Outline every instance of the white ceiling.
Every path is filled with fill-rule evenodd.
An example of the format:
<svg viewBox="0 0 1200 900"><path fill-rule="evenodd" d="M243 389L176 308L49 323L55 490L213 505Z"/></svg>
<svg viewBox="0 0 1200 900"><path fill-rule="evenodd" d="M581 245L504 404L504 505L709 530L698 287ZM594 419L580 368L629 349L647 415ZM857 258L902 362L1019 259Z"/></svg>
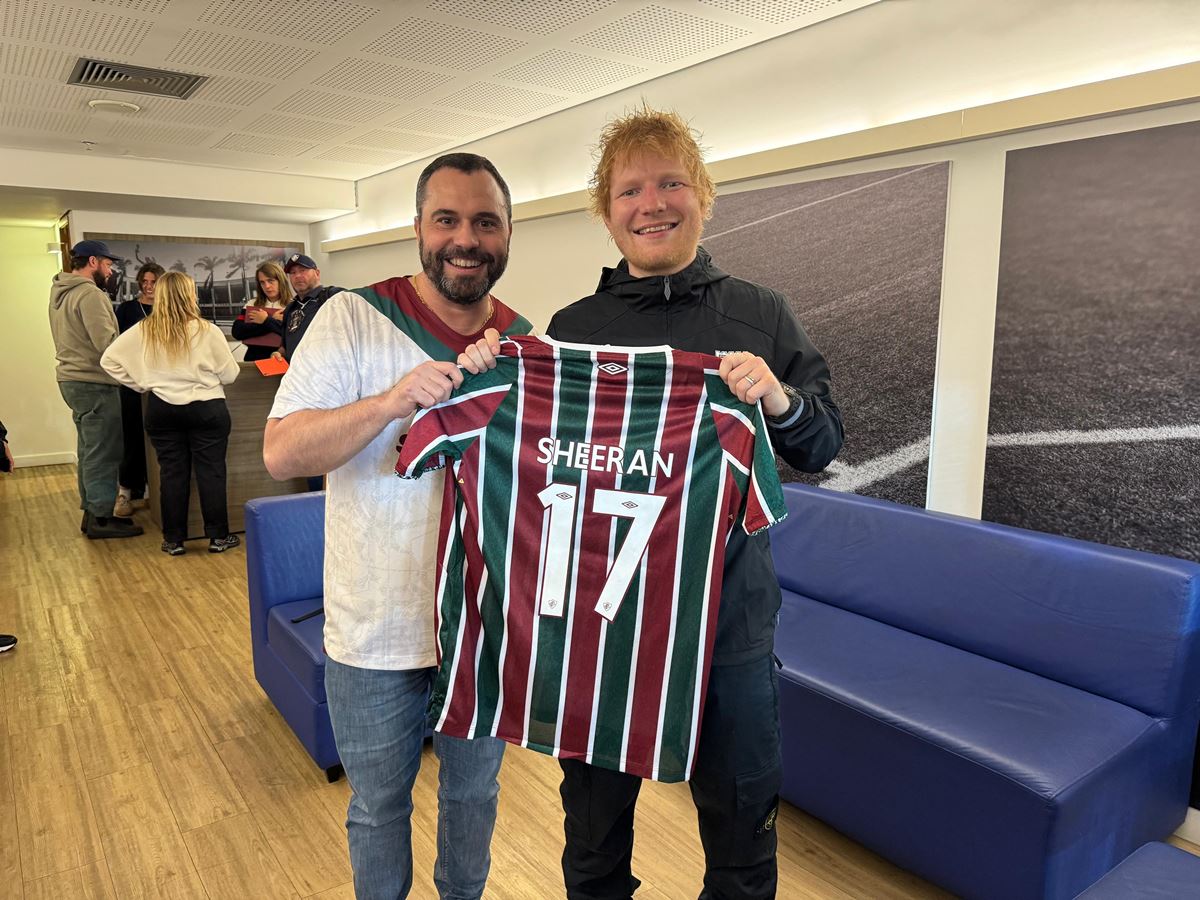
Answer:
<svg viewBox="0 0 1200 900"><path fill-rule="evenodd" d="M0 147L189 163L249 170L357 180L871 4L876 0L353 0L0 0ZM79 56L209 76L187 101L66 85ZM133 101L143 108L134 114L94 112L86 101L99 98ZM10 192L0 200L17 203L22 196Z"/></svg>

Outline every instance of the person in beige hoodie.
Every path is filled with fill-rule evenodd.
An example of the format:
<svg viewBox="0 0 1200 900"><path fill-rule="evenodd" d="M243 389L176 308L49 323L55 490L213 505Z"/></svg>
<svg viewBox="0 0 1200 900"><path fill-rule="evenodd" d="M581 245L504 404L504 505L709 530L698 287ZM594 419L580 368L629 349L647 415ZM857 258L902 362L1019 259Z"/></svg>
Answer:
<svg viewBox="0 0 1200 900"><path fill-rule="evenodd" d="M62 396L71 410L77 433L77 466L80 507L84 512L80 528L91 539L132 537L144 533L131 519L114 517L113 511L118 491L118 469L123 450L120 402L117 384L100 366L100 357L118 334L117 322L108 296L102 288L111 273L113 261L120 261L102 241L84 240L71 249L71 270L55 275L50 295L49 320L57 358L56 376Z"/></svg>
<svg viewBox="0 0 1200 900"><path fill-rule="evenodd" d="M231 424L223 387L236 379L240 369L220 328L200 316L194 280L182 272L166 272L155 284L154 312L118 337L101 356L102 368L124 386L148 395L144 426L156 453L160 475L160 506L163 535L162 552L181 556L185 551L191 478L194 471L209 552L218 553L240 545L240 539L229 532L226 487L226 456Z"/></svg>

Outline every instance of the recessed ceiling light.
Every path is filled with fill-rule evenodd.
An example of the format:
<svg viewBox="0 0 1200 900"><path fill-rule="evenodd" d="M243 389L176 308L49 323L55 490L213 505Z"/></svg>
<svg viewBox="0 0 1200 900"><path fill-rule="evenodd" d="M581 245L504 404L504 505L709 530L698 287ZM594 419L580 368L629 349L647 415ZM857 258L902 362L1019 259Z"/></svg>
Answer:
<svg viewBox="0 0 1200 900"><path fill-rule="evenodd" d="M142 108L137 104L125 101L106 99L93 99L88 101L87 105L94 110L106 112L127 113L138 113Z"/></svg>

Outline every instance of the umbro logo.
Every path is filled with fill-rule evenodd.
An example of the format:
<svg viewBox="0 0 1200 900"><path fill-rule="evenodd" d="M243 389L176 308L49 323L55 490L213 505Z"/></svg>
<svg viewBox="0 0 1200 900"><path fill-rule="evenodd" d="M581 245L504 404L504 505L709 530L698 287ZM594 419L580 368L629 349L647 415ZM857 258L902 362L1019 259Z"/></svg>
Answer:
<svg viewBox="0 0 1200 900"><path fill-rule="evenodd" d="M740 350L715 350L712 355L721 358L737 353L744 352Z"/></svg>
<svg viewBox="0 0 1200 900"><path fill-rule="evenodd" d="M619 364L610 362L597 366L598 370L609 375L617 375L627 371L627 367L623 366Z"/></svg>

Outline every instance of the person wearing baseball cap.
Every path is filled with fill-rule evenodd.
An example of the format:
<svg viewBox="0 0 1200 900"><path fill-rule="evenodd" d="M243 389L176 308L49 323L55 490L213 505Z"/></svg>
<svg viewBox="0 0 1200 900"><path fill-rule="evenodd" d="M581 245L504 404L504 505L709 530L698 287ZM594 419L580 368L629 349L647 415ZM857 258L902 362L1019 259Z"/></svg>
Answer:
<svg viewBox="0 0 1200 900"><path fill-rule="evenodd" d="M80 504L83 514L80 530L92 539L132 537L144 533L131 519L112 515L118 492L118 470L123 451L121 408L117 383L100 366L100 357L118 335L118 325L109 296L103 289L112 273L113 263L123 261L101 241L83 240L71 247L70 271L55 275L50 295L49 320L56 351L56 378L63 398L71 410L77 433L77 464Z"/></svg>
<svg viewBox="0 0 1200 900"><path fill-rule="evenodd" d="M321 273L315 261L309 256L297 252L289 255L284 262L284 270L296 296L286 307L281 321L268 320L269 327L279 333L283 340L282 348L271 355L281 357L289 362L313 318L328 298L344 290L336 286L322 286Z"/></svg>

